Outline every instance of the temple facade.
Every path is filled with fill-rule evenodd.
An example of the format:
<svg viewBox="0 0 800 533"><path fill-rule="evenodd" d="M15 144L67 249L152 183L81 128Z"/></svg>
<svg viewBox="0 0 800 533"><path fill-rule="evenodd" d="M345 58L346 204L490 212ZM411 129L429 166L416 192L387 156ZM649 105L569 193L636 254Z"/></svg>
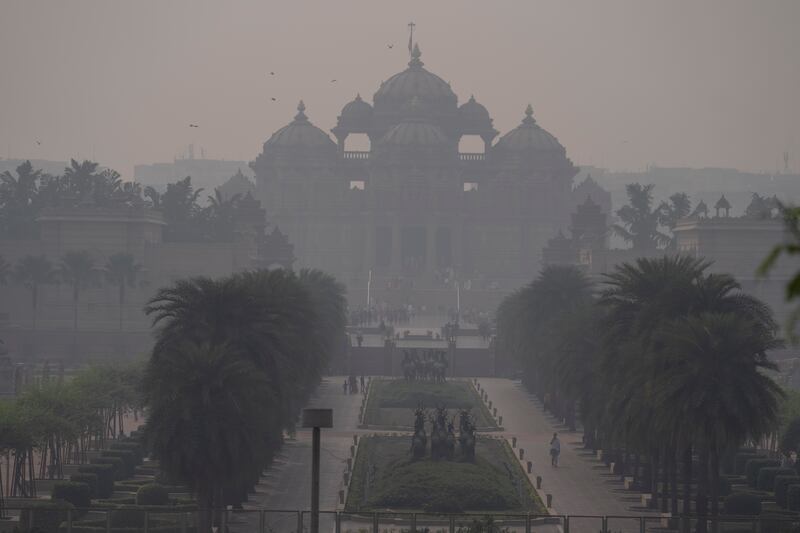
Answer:
<svg viewBox="0 0 800 533"><path fill-rule="evenodd" d="M489 111L472 97L462 104L448 83L424 67L418 45L414 47L408 67L380 84L370 103L359 95L344 106L330 135L311 122L301 101L295 118L265 141L262 151L251 165L256 177L256 196L266 210L269 223L287 234L294 247L298 267L319 267L334 274L352 289L365 286L370 276L376 287L436 288L454 281L475 289L512 289L531 280L540 266L542 247L559 231L569 228L571 209L586 198L586 191L573 192L573 179L578 171L557 139L536 122L531 105L525 107L518 127L498 137ZM474 153L459 152L459 144L465 136L476 136L483 149ZM355 134L369 140L368 151L346 150L347 139Z"/></svg>

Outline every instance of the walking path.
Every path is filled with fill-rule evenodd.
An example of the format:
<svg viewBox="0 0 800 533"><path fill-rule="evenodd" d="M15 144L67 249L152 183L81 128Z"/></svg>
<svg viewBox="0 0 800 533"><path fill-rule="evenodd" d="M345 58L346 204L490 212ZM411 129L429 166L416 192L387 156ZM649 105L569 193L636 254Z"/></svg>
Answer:
<svg viewBox="0 0 800 533"><path fill-rule="evenodd" d="M298 428L295 440L287 440L275 461L262 477L249 501L243 505L245 512L234 513L230 526L233 532L259 532L259 515L253 509L284 510L288 512L270 512L265 515L266 532L281 532L296 531L297 511L310 509L311 479L311 430ZM342 383L345 377L329 377L324 379L308 406L312 408L332 408L334 415L333 429L322 429L321 441L320 510L327 511L336 509L346 459L349 455L353 434L357 433L358 417L361 394L346 395L342 393ZM322 531L333 531L333 520L323 515L319 524ZM310 518L307 513L304 517L304 526L308 528Z"/></svg>
<svg viewBox="0 0 800 533"><path fill-rule="evenodd" d="M542 488L540 494L553 494L553 508L559 515L572 515L570 526L571 530L601 531L601 522L576 517L590 515L628 517L651 514L648 525L653 525L657 515L642 507L639 493L625 490L619 476L610 473L608 467L583 448L580 432L572 432L546 413L537 399L527 391L519 381L495 378L480 378L479 382L503 419L504 433L507 438L517 437L517 447L525 450L525 459L533 462L532 480L538 476L542 476ZM608 531L629 530L638 531L638 520L609 518ZM554 432L558 432L561 443L559 465L556 469L550 465L549 443Z"/></svg>

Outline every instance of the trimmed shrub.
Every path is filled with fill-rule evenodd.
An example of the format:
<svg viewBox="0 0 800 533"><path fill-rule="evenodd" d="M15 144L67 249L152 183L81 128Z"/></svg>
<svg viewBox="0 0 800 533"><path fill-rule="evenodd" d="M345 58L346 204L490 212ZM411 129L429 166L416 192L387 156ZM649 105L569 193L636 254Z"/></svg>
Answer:
<svg viewBox="0 0 800 533"><path fill-rule="evenodd" d="M132 508L122 508L111 511L111 524L112 528L135 528L139 529L144 527L145 515L143 510Z"/></svg>
<svg viewBox="0 0 800 533"><path fill-rule="evenodd" d="M23 504L25 507L21 510L20 519L20 528L25 531L34 531L46 533L58 533L60 524L67 520L69 511L73 510L73 506L69 503L64 501L42 501L34 502L30 501Z"/></svg>
<svg viewBox="0 0 800 533"><path fill-rule="evenodd" d="M787 504L786 508L791 511L800 511L800 485L790 485L787 489Z"/></svg>
<svg viewBox="0 0 800 533"><path fill-rule="evenodd" d="M755 488L758 476L758 472L761 468L770 467L777 467L781 464L778 461L759 457L748 460L745 465L745 474L748 485Z"/></svg>
<svg viewBox="0 0 800 533"><path fill-rule="evenodd" d="M96 497L97 492L98 476L92 473L78 473L70 476L70 481L81 483L85 483L89 488L89 498L91 499Z"/></svg>
<svg viewBox="0 0 800 533"><path fill-rule="evenodd" d="M745 493L733 493L726 497L724 501L724 514L734 516L758 516L761 512L761 501L759 497L753 494Z"/></svg>
<svg viewBox="0 0 800 533"><path fill-rule="evenodd" d="M134 454L137 466L143 462L144 456L144 450L141 444L134 441L126 440L124 441L114 441L109 446L109 450L117 450L128 451Z"/></svg>
<svg viewBox="0 0 800 533"><path fill-rule="evenodd" d="M779 449L783 454L788 455L789 452L794 451L800 453L800 418L796 418L791 420L784 430L780 437L779 444Z"/></svg>
<svg viewBox="0 0 800 533"><path fill-rule="evenodd" d="M776 503L783 508L787 508L787 497L788 489L791 485L796 484L800 485L800 476L794 475L779 475L775 477L773 488Z"/></svg>
<svg viewBox="0 0 800 533"><path fill-rule="evenodd" d="M153 483L141 486L137 492L136 497L136 505L155 505L159 506L164 505L169 505L170 501L169 497L169 493L165 487L159 484Z"/></svg>
<svg viewBox="0 0 800 533"><path fill-rule="evenodd" d="M114 466L110 464L90 464L88 465L83 465L78 468L78 473L89 474L95 474L97 477L97 488L95 496L102 499L109 498L112 496L114 488Z"/></svg>
<svg viewBox="0 0 800 533"><path fill-rule="evenodd" d="M52 500L62 500L71 503L81 515L86 512L91 503L90 498L90 488L87 483L68 481L62 481L54 484L51 494Z"/></svg>
<svg viewBox="0 0 800 533"><path fill-rule="evenodd" d="M101 455L101 457L114 457L122 460L125 468L125 477L132 477L135 473L135 469L140 463L140 462L134 452L127 450L104 450Z"/></svg>
<svg viewBox="0 0 800 533"><path fill-rule="evenodd" d="M734 470L735 474L740 475L744 475L746 463L751 459L758 458L763 458L754 451L746 450L741 450L737 454L735 458L735 465Z"/></svg>
<svg viewBox="0 0 800 533"><path fill-rule="evenodd" d="M797 473L793 469L781 467L762 467L758 472L756 488L765 491L772 491L774 488L774 479L779 475L792 475Z"/></svg>
<svg viewBox="0 0 800 533"><path fill-rule="evenodd" d="M114 479L118 481L125 479L128 477L125 464L123 460L117 457L101 457L90 460L92 464L104 464L112 466Z"/></svg>

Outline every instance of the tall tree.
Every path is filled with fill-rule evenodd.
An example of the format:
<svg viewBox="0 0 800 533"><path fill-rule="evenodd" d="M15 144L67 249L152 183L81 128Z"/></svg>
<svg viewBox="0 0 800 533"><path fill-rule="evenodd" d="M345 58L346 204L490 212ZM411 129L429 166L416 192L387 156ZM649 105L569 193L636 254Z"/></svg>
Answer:
<svg viewBox="0 0 800 533"><path fill-rule="evenodd" d="M17 263L14 273L14 278L31 291L32 315L32 326L36 331L38 314L39 295L39 291L42 285L53 283L55 276L55 271L51 262L44 256L37 256L29 255L24 257Z"/></svg>
<svg viewBox="0 0 800 533"><path fill-rule="evenodd" d="M664 218L663 205L653 208L653 201L652 192L654 184L642 185L638 183L626 184L626 190L629 200L629 205L625 205L615 212L623 224L614 224L611 229L626 242L631 244L634 251L651 251L668 244L670 240L668 236L659 230L659 225Z"/></svg>
<svg viewBox="0 0 800 533"><path fill-rule="evenodd" d="M141 269L141 265L136 262L134 256L128 253L118 253L110 256L107 261L104 270L106 281L118 286L119 320L119 330L123 329L124 312L126 287L135 287L136 279L138 274Z"/></svg>
<svg viewBox="0 0 800 533"><path fill-rule="evenodd" d="M673 250L676 248L676 241L674 235L674 230L679 220L689 215L691 211L691 201L686 193L675 193L669 197L669 201L660 203L661 215L660 224L666 227L670 230L669 242L666 247Z"/></svg>
<svg viewBox="0 0 800 533"><path fill-rule="evenodd" d="M62 257L59 269L59 274L61 281L70 285L72 289L73 313L73 329L77 332L78 324L78 316L79 296L81 291L92 283L96 281L96 272L94 266L94 261L88 251L69 251Z"/></svg>
<svg viewBox="0 0 800 533"><path fill-rule="evenodd" d="M717 518L719 510L720 455L727 449L739 446L750 439L756 440L772 431L778 418L781 389L765 371L775 371L778 367L767 358L767 351L782 347L772 332L745 316L731 312L727 313L700 313L668 323L659 334L667 361L662 372L654 376L655 401L666 407L660 415L690 428L698 447L701 460L700 482L698 489L698 531L705 531L706 491L710 492L712 518ZM705 472L710 472L711 479L706 479Z"/></svg>
<svg viewBox="0 0 800 533"><path fill-rule="evenodd" d="M236 211L241 194L236 194L227 199L217 187L214 191L214 195L208 196L209 205L207 206L208 214L209 229L213 240L222 242L233 241L236 228Z"/></svg>
<svg viewBox="0 0 800 533"><path fill-rule="evenodd" d="M79 162L71 158L69 166L65 168L64 177L67 183L69 194L78 199L82 199L92 194L95 188L95 183L97 179L97 175L98 163L86 160Z"/></svg>
<svg viewBox="0 0 800 533"><path fill-rule="evenodd" d="M9 170L0 174L0 220L5 228L5 233L12 238L32 238L36 236L36 227L35 223L36 211L36 205L39 183L43 173L39 170L34 170L30 161L26 161L16 168L16 177Z"/></svg>

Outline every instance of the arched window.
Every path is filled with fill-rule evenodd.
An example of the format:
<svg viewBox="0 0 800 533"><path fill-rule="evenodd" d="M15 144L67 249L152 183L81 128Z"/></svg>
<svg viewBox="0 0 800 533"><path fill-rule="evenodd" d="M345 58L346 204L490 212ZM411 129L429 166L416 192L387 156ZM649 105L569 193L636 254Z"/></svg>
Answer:
<svg viewBox="0 0 800 533"><path fill-rule="evenodd" d="M485 144L483 139L478 135L462 135L459 141L459 153L466 154L485 154Z"/></svg>
<svg viewBox="0 0 800 533"><path fill-rule="evenodd" d="M361 133L352 133L346 137L344 149L347 152L369 152L371 148L370 140L367 134Z"/></svg>

